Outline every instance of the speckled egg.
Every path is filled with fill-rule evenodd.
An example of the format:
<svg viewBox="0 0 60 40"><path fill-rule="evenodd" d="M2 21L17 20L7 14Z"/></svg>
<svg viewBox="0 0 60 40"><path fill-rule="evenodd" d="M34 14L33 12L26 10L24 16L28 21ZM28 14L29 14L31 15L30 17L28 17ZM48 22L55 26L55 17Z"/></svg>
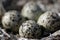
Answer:
<svg viewBox="0 0 60 40"><path fill-rule="evenodd" d="M20 27L18 27L20 20L21 22L22 17L21 17L20 13L14 10L12 10L7 12L6 12L2 19L2 23L4 28L9 29L16 31L19 29L16 29Z"/></svg>
<svg viewBox="0 0 60 40"><path fill-rule="evenodd" d="M40 15L42 12L42 11L38 5L34 2L29 2L25 4L22 10L21 15L26 18L31 19L37 20L37 19Z"/></svg>
<svg viewBox="0 0 60 40"><path fill-rule="evenodd" d="M42 29L41 31L42 26L39 26L39 25L34 22L36 21L31 20L27 20L29 21L25 21L24 24L23 22L19 29L19 33L20 37L27 38L34 38L32 39L36 38L40 38L42 33Z"/></svg>
<svg viewBox="0 0 60 40"><path fill-rule="evenodd" d="M37 22L38 24L44 26L44 28L49 30L50 31L55 31L59 29L60 27L60 18L58 14L58 13L50 11L48 11L46 12L40 16Z"/></svg>

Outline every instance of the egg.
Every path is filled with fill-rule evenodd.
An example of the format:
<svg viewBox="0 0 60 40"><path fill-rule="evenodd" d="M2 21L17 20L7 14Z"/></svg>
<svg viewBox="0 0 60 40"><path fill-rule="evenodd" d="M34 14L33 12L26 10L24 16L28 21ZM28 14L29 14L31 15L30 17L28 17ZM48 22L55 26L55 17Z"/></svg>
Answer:
<svg viewBox="0 0 60 40"><path fill-rule="evenodd" d="M11 10L11 11L6 12L2 18L2 23L4 28L6 29L10 29L14 31L18 31L19 27L18 27L20 20L21 22L22 17L19 12L15 10Z"/></svg>
<svg viewBox="0 0 60 40"><path fill-rule="evenodd" d="M58 13L52 11L48 11L46 12L40 16L37 22L40 26L41 25L46 29L52 32L58 30L60 27L60 15L59 17Z"/></svg>
<svg viewBox="0 0 60 40"><path fill-rule="evenodd" d="M40 38L42 33L42 29L41 31L42 26L39 26L38 23L37 25L35 21L31 20L28 20L23 23L22 24L19 29L19 33L20 37L27 38L35 39L33 38L37 39L35 38Z"/></svg>
<svg viewBox="0 0 60 40"><path fill-rule="evenodd" d="M21 12L21 15L26 18L30 19L37 20L40 15L41 13L42 15L42 11L38 5L34 2L29 2L25 4Z"/></svg>

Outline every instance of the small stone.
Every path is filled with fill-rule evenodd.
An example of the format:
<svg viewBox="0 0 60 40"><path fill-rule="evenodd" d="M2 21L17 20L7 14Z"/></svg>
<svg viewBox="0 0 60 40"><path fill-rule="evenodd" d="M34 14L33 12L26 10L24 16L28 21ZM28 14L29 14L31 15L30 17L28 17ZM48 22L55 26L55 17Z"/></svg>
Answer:
<svg viewBox="0 0 60 40"><path fill-rule="evenodd" d="M60 30L57 31L52 34L50 34L50 36L42 38L41 40L60 40Z"/></svg>
<svg viewBox="0 0 60 40"><path fill-rule="evenodd" d="M0 28L0 40L5 40L11 37L10 36L7 32L6 34L6 31L4 29Z"/></svg>

